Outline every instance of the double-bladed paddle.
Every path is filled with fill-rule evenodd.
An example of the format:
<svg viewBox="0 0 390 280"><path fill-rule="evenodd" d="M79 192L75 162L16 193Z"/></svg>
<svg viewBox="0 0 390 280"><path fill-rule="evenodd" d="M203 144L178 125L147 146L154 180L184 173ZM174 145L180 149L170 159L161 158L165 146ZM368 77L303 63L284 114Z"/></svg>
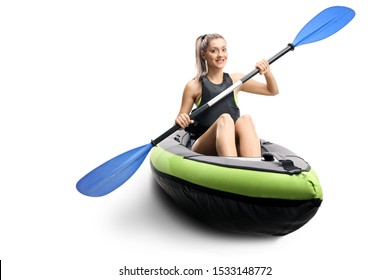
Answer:
<svg viewBox="0 0 390 280"><path fill-rule="evenodd" d="M137 171L152 148L180 128L180 126L176 124L161 135L147 144L128 151L115 157L99 166L87 174L77 182L76 188L81 193L88 196L95 197L103 196L115 190L125 182ZM351 8L340 6L333 6L322 11L306 24L297 35L292 43L288 44L288 46L267 61L271 64L284 55L298 46L318 41L326 38L332 35L341 29L353 19L355 13ZM194 119L203 112L211 107L239 86L260 72L256 68L217 96L191 114L189 118Z"/></svg>

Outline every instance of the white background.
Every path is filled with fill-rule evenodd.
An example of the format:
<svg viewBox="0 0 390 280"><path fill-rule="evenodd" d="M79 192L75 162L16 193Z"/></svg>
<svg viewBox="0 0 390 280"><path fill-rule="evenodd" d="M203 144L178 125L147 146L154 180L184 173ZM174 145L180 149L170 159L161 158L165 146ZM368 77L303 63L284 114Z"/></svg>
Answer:
<svg viewBox="0 0 390 280"><path fill-rule="evenodd" d="M389 249L388 228L389 165L388 106L388 38L389 15L383 1L242 1L157 1L89 1L85 0L41 1L0 1L0 122L1 126L0 183L0 255L3 279L125 279L130 277L119 276L119 269L125 267L201 268L210 270L215 266L273 266L273 279L388 279L386 255ZM205 33L219 32L227 39L230 57L226 71L248 73L258 59L270 57L285 47L311 18L324 9L334 5L348 6L356 10L356 17L342 30L323 41L298 47L271 66L281 89L277 97L252 96L244 93L239 96L242 113L252 114L261 137L287 147L306 159L318 173L324 192L324 202L316 216L305 226L292 234L278 238L250 237L219 232L199 224L176 208L154 184L148 158L134 176L115 192L100 198L85 197L76 191L75 184L82 176L101 163L121 153L149 142L171 127L179 108L183 86L194 74L194 44L196 37ZM227 279L261 279L254 276L235 276ZM132 279L164 279L160 277L132 277ZM219 277L198 277L187 279L210 279Z"/></svg>

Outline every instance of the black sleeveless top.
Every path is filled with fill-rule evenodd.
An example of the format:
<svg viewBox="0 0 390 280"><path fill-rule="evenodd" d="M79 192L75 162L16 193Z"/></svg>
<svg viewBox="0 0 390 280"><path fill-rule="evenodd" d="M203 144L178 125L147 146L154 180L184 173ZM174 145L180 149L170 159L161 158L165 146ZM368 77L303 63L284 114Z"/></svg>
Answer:
<svg viewBox="0 0 390 280"><path fill-rule="evenodd" d="M192 138L197 138L201 136L223 113L228 113L232 118L235 123L240 116L240 110L237 106L234 95L233 91L226 96L207 110L198 116L197 117L194 124L189 126L187 130L192 134ZM205 104L219 94L229 87L234 83L228 73L223 73L223 82L220 84L215 84L210 81L206 76L202 77L202 88L201 101L198 108Z"/></svg>

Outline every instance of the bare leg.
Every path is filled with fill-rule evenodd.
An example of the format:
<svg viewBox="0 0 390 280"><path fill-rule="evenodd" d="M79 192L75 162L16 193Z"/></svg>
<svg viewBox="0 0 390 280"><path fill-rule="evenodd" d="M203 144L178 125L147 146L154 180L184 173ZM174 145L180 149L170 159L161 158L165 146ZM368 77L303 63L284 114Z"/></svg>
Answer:
<svg viewBox="0 0 390 280"><path fill-rule="evenodd" d="M246 157L260 157L261 155L260 141L257 135L255 127L251 118L249 115L244 115L237 120L235 125L235 129L239 150L239 156Z"/></svg>
<svg viewBox="0 0 390 280"><path fill-rule="evenodd" d="M235 128L234 123L230 115L226 114L222 114L212 126L196 141L192 148L195 152L207 155L230 156L237 156L236 142L235 137Z"/></svg>

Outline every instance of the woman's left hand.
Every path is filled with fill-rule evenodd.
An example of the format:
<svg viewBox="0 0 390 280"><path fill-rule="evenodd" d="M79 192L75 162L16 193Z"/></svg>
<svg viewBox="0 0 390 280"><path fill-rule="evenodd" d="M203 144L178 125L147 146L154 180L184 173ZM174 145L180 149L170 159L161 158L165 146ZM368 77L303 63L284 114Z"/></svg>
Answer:
<svg viewBox="0 0 390 280"><path fill-rule="evenodd" d="M263 59L263 60L258 61L256 64L256 68L260 69L259 70L259 73L262 75L267 73L270 69L270 65L269 65L268 61Z"/></svg>

